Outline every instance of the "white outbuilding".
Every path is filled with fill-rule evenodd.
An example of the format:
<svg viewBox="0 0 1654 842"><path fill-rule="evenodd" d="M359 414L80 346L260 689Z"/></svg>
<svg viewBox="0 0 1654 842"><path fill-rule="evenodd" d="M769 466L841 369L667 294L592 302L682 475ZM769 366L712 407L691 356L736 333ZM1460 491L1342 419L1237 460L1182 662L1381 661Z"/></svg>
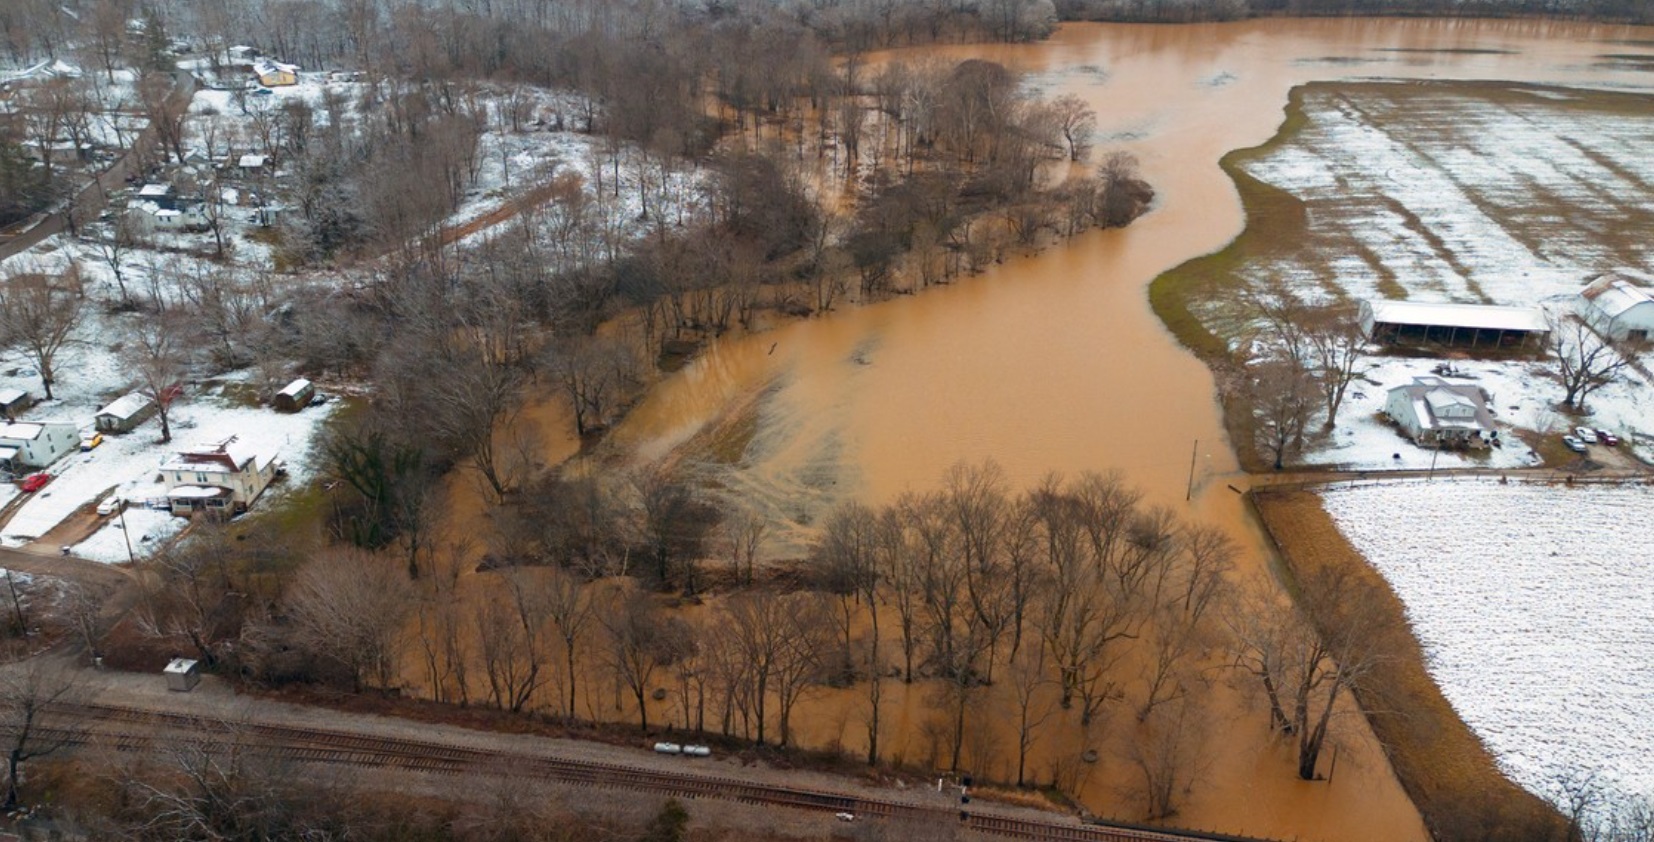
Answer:
<svg viewBox="0 0 1654 842"><path fill-rule="evenodd" d="M1654 336L1654 276L1628 269L1619 269L1602 274L1581 291L1577 306L1580 316L1597 332L1610 339L1618 341L1647 342Z"/></svg>

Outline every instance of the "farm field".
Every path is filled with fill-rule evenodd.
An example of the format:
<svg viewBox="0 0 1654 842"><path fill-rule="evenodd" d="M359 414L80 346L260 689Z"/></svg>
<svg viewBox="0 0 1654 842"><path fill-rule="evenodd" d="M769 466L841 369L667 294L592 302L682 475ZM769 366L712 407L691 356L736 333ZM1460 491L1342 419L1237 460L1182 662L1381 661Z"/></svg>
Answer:
<svg viewBox="0 0 1654 842"><path fill-rule="evenodd" d="M1312 304L1378 299L1542 307L1558 317L1572 311L1575 294L1594 275L1620 266L1646 270L1654 263L1654 246L1639 233L1654 223L1654 161L1644 152L1654 128L1654 102L1641 94L1480 82L1307 84L1293 92L1282 131L1262 146L1233 153L1224 161L1247 203L1248 229L1228 247L1170 272L1159 285L1179 288L1186 319L1168 319L1186 341L1212 358L1248 351L1260 330L1246 301L1279 287ZM1306 448L1304 461L1364 469L1390 466L1419 467L1430 455L1414 450L1379 416L1387 389L1431 372L1433 361L1385 358L1353 386L1335 434ZM1552 410L1563 392L1533 360L1478 360L1459 367L1495 394L1501 423L1542 436L1573 425ZM1623 382L1602 391L1591 402L1592 426L1634 431L1653 411L1647 374L1631 371ZM1443 467L1534 465L1533 454L1522 447L1489 456L1440 455Z"/></svg>
<svg viewBox="0 0 1654 842"><path fill-rule="evenodd" d="M1654 490L1638 486L1572 487L1440 482L1333 489L1322 494L1324 507L1342 533L1392 585L1424 650L1428 670L1450 702L1514 781L1537 794L1556 796L1563 781L1581 781L1592 774L1607 791L1654 796L1654 742L1644 724L1654 717L1654 620L1646 609L1654 598L1654 534L1632 527L1654 509Z"/></svg>

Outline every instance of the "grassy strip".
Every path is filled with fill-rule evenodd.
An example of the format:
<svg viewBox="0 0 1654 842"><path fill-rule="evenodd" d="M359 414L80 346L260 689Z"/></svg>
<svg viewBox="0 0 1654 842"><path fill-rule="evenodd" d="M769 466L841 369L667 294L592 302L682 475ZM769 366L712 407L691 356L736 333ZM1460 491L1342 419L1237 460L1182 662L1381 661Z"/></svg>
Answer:
<svg viewBox="0 0 1654 842"><path fill-rule="evenodd" d="M1290 91L1284 122L1274 137L1259 146L1231 151L1220 160L1220 165L1235 183L1245 210L1247 227L1223 249L1191 260L1160 275L1150 284L1149 297L1154 312L1175 336L1213 370L1219 382L1226 427L1243 465L1251 470L1267 469L1254 444L1251 408L1244 389L1226 388L1224 383L1239 375L1239 366L1225 338L1218 336L1189 309L1190 302L1229 297L1245 283L1237 270L1248 262L1266 260L1298 250L1308 233L1308 219L1304 202L1292 194L1249 175L1242 164L1268 155L1293 139L1310 122L1303 106L1305 85Z"/></svg>
<svg viewBox="0 0 1654 842"><path fill-rule="evenodd" d="M1327 568L1351 577L1360 604L1379 607L1392 617L1394 631L1382 645L1389 656L1377 665L1373 690L1361 694L1358 699L1404 787L1436 839L1539 842L1564 839L1567 830L1560 816L1544 801L1510 782L1499 770L1491 754L1451 706L1426 669L1424 653L1406 622L1405 606L1382 577L1341 534L1314 493L1296 492L1255 492L1252 501L1279 554L1289 582ZM1330 607L1311 620L1321 626L1338 621Z"/></svg>

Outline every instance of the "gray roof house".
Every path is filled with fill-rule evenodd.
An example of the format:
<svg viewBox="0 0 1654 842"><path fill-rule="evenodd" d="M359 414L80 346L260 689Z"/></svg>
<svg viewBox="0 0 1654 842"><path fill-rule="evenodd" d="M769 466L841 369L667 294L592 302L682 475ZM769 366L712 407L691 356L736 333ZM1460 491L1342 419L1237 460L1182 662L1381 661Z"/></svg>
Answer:
<svg viewBox="0 0 1654 842"><path fill-rule="evenodd" d="M1389 389L1384 413L1395 422L1406 436L1422 447L1485 449L1498 438L1493 418L1487 407L1489 396L1480 386L1451 383L1438 377L1425 376L1413 378L1413 383Z"/></svg>

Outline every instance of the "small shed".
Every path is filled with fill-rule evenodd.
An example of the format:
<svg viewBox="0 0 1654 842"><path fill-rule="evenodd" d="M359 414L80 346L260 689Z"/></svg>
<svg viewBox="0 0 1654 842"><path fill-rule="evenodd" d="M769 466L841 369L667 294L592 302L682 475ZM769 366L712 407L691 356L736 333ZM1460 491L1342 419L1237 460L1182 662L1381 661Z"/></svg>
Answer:
<svg viewBox="0 0 1654 842"><path fill-rule="evenodd" d="M0 412L8 423L14 422L20 414L35 403L33 397L25 390L12 388L0 390Z"/></svg>
<svg viewBox="0 0 1654 842"><path fill-rule="evenodd" d="M169 691L188 692L192 690L198 685L200 678L198 661L190 659L173 658L163 670Z"/></svg>
<svg viewBox="0 0 1654 842"><path fill-rule="evenodd" d="M307 406L315 394L314 386L310 380L299 378L290 383L274 396L273 404L276 410L284 412L298 412Z"/></svg>
<svg viewBox="0 0 1654 842"><path fill-rule="evenodd" d="M126 395L109 404L98 412L95 417L95 427L99 432L112 433L124 433L130 431L157 413L158 409L154 402L140 393L134 392Z"/></svg>

